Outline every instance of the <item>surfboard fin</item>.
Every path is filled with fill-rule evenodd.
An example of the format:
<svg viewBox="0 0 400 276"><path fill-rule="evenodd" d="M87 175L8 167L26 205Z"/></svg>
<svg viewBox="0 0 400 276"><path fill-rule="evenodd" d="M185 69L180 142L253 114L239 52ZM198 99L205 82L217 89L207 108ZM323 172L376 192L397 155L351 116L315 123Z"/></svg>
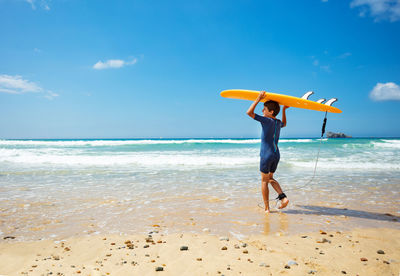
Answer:
<svg viewBox="0 0 400 276"><path fill-rule="evenodd" d="M313 91L309 91L305 93L301 98L307 100L308 100L309 97L313 94L315 93Z"/></svg>
<svg viewBox="0 0 400 276"><path fill-rule="evenodd" d="M315 102L320 103L321 103L321 104L327 100L323 98L321 99L320 99Z"/></svg>
<svg viewBox="0 0 400 276"><path fill-rule="evenodd" d="M328 100L325 104L325 105L332 106L333 103L339 100L336 98L332 98Z"/></svg>

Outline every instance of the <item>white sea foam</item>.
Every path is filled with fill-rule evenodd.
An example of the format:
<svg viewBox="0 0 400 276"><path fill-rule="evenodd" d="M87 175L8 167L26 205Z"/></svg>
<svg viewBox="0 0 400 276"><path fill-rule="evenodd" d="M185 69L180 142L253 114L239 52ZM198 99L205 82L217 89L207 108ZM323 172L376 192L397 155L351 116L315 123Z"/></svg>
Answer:
<svg viewBox="0 0 400 276"><path fill-rule="evenodd" d="M374 142L376 141L370 142L372 143L374 147L387 148L391 148L400 149L400 140L390 140L382 139L378 142Z"/></svg>
<svg viewBox="0 0 400 276"><path fill-rule="evenodd" d="M33 150L0 149L0 162L7 162L21 164L33 164L37 165L44 164L72 165L101 166L125 165L142 166L224 166L233 166L251 164L258 161L257 155L232 156L195 154L191 152L184 153L180 152L168 152L124 153L97 155L67 153L63 154L54 154L50 152L41 152Z"/></svg>
<svg viewBox="0 0 400 276"><path fill-rule="evenodd" d="M260 143L260 139L197 139L175 140L159 140L146 139L142 140L75 140L61 141L53 140L55 141L39 140L0 140L0 145L11 146L78 146L112 146L135 145L151 145L162 144L160 145L169 144L253 144Z"/></svg>
<svg viewBox="0 0 400 276"><path fill-rule="evenodd" d="M281 139L280 138L279 143L288 143L286 142L293 143L308 143L316 141L320 141L316 139Z"/></svg>
<svg viewBox="0 0 400 276"><path fill-rule="evenodd" d="M319 160L317 164L317 169L324 169L347 170L352 170L356 169L365 170L400 170L400 164L398 163L371 162L351 161L347 160L344 158L333 163L331 160ZM301 161L290 162L284 161L281 163L287 163L294 167L306 168L310 169L314 169L315 161L308 161L307 162Z"/></svg>

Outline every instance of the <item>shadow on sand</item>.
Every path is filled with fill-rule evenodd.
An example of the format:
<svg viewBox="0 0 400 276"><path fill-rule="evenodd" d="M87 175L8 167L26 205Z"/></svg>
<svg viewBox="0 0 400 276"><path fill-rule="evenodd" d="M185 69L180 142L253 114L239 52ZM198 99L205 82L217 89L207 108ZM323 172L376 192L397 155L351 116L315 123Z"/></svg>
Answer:
<svg viewBox="0 0 400 276"><path fill-rule="evenodd" d="M344 208L336 208L319 206L309 205L295 205L303 209L297 210L291 210L283 211L287 214L292 214L315 215L327 215L338 216L343 215L349 217L353 217L367 219L384 221L393 222L400 222L400 217L387 213L377 213L365 211L356 210Z"/></svg>

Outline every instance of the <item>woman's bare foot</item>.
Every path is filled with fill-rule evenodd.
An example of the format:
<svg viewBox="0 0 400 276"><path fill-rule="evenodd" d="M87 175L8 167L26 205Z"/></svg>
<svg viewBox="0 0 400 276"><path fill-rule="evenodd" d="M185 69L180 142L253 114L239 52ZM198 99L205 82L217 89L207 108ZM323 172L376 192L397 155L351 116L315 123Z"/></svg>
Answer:
<svg viewBox="0 0 400 276"><path fill-rule="evenodd" d="M270 209L268 208L266 208L265 211L266 214L269 214L270 213Z"/></svg>
<svg viewBox="0 0 400 276"><path fill-rule="evenodd" d="M289 201L286 197L282 199L281 202L280 207L279 205L278 209L282 209L286 207L288 205Z"/></svg>

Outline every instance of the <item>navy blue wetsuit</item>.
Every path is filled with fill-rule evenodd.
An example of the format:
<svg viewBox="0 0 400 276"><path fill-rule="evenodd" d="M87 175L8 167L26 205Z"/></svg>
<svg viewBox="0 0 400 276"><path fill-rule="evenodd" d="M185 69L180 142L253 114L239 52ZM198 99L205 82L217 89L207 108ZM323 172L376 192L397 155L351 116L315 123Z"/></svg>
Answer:
<svg viewBox="0 0 400 276"><path fill-rule="evenodd" d="M268 117L264 117L257 114L256 113L254 119L260 122L262 126L261 142L260 159L260 171L264 173L273 173L276 171L280 156L278 145L279 136L281 127L283 127L283 123L278 119L273 119Z"/></svg>

